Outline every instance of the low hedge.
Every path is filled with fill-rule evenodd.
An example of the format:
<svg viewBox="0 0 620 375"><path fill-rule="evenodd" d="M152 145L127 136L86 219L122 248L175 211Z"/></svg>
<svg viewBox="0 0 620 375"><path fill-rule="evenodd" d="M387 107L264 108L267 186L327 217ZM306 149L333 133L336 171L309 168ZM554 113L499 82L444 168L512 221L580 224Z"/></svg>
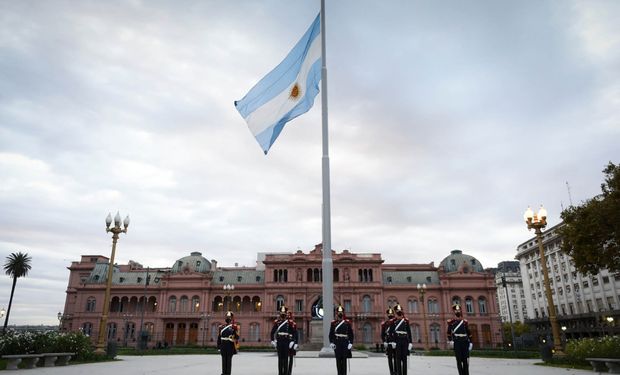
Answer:
<svg viewBox="0 0 620 375"><path fill-rule="evenodd" d="M586 358L620 358L620 336L603 336L605 337L593 338L585 338L570 340L567 342L565 350L566 360L570 363L584 365L588 365L589 363Z"/></svg>
<svg viewBox="0 0 620 375"><path fill-rule="evenodd" d="M74 359L79 361L92 360L96 357L93 351L91 339L81 332L75 332L59 333L55 331L39 332L17 332L10 330L0 337L0 355L23 354L27 354L53 352L76 352Z"/></svg>

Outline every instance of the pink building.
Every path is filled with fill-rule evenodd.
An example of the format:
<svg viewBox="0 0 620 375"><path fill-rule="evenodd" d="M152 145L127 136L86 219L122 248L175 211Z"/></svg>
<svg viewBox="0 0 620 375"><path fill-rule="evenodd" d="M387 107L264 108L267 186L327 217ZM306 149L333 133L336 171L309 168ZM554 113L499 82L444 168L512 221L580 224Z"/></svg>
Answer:
<svg viewBox="0 0 620 375"><path fill-rule="evenodd" d="M272 322L280 305L284 304L293 311L300 330L301 341L309 344L320 320L322 285L322 246L318 245L310 252L258 254L257 267L219 267L216 261L206 259L198 251L179 259L169 268L146 268L135 262L114 267L107 337L123 345L136 346L141 324L149 334L148 346L213 345L225 311L231 309L241 327L242 345L267 345ZM357 343L371 345L380 342L380 326L388 306L399 302L411 321L416 348L431 347L446 348L446 321L452 317L451 304L460 302L470 325L476 347L495 347L501 345L500 321L497 309L496 288L493 275L485 271L478 260L455 249L436 268L433 262L426 264L385 264L380 253L353 253L345 251L333 252L334 272L334 303L343 305L348 317L353 321ZM72 263L62 324L62 330L82 330L96 339L105 291L108 258L100 255L84 255L80 261ZM425 294L421 295L418 285L426 284Z"/></svg>

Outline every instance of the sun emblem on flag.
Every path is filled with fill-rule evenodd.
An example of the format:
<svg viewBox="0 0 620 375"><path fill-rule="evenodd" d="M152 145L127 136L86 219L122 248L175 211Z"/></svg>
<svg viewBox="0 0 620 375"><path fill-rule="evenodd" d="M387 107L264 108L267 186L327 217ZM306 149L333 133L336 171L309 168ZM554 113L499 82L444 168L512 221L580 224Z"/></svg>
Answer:
<svg viewBox="0 0 620 375"><path fill-rule="evenodd" d="M292 100L296 100L300 98L301 94L301 89L298 83L295 83L291 89L290 91L289 98Z"/></svg>

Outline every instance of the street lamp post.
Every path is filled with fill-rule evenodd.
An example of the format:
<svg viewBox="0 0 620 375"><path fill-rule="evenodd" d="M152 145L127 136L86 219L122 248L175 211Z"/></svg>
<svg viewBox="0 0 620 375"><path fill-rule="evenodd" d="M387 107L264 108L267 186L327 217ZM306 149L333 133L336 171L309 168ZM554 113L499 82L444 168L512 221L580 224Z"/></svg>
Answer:
<svg viewBox="0 0 620 375"><path fill-rule="evenodd" d="M550 285L549 276L542 238L542 230L547 226L547 212L542 205L537 214L535 214L529 206L524 214L524 218L527 224L528 230L535 229L535 231L538 243L540 256L540 262L542 267L544 279L545 293L548 307L550 323L552 331L555 354L559 356L564 355L561 342L560 329L558 322Z"/></svg>
<svg viewBox="0 0 620 375"><path fill-rule="evenodd" d="M114 218L114 227L110 228L112 221L111 213L106 218L106 232L110 232L113 234L112 239L113 239L111 255L108 266L107 275L106 286L104 298L102 316L99 327L98 338L96 346L95 353L103 355L105 352L105 339L107 323L109 312L109 304L113 272L116 244L120 233L126 233L130 221L129 216L126 217L123 223L124 228L121 228L121 218L118 211Z"/></svg>
<svg viewBox="0 0 620 375"><path fill-rule="evenodd" d="M510 302L505 275L505 272L501 277L502 285L504 288L506 295L507 304L508 308L508 311L510 326L513 350L516 351L515 339L511 309Z"/></svg>
<svg viewBox="0 0 620 375"><path fill-rule="evenodd" d="M62 330L62 324L64 319L64 315L60 312L58 312L57 317L59 321L59 332L63 331Z"/></svg>
<svg viewBox="0 0 620 375"><path fill-rule="evenodd" d="M423 322L424 326L425 344L425 350L428 350L429 345L428 326L427 328L426 316L424 298L426 291L427 287L425 283L421 284L417 283L417 287L419 294L420 302L422 309Z"/></svg>
<svg viewBox="0 0 620 375"><path fill-rule="evenodd" d="M614 317L610 316L609 315L606 319L608 323L609 330L609 334L610 336L613 335L613 329Z"/></svg>
<svg viewBox="0 0 620 375"><path fill-rule="evenodd" d="M225 284L223 287L224 292L226 293L227 303L227 311L231 311L230 310L231 301L230 296L235 287L233 284Z"/></svg>
<svg viewBox="0 0 620 375"><path fill-rule="evenodd" d="M128 323L129 319L133 317L133 315L129 313L125 313L123 314L124 330L124 347L127 347L127 345L129 334L129 330Z"/></svg>

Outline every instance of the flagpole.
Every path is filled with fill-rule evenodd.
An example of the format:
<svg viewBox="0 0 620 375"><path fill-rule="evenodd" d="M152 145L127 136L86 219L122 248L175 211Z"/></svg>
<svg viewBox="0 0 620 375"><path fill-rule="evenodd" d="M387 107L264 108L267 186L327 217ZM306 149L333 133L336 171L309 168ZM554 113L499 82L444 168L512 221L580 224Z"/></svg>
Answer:
<svg viewBox="0 0 620 375"><path fill-rule="evenodd" d="M331 246L331 224L330 191L329 153L328 142L328 123L327 88L326 50L325 15L325 0L321 0L321 12L320 16L321 36L321 45L322 51L321 60L322 64L321 75L322 126L322 193L323 197L322 212L322 252L323 256L322 261L322 273L323 329L323 347L318 356L329 356L333 357L334 353L329 346L329 333L331 322L333 318L333 266Z"/></svg>

